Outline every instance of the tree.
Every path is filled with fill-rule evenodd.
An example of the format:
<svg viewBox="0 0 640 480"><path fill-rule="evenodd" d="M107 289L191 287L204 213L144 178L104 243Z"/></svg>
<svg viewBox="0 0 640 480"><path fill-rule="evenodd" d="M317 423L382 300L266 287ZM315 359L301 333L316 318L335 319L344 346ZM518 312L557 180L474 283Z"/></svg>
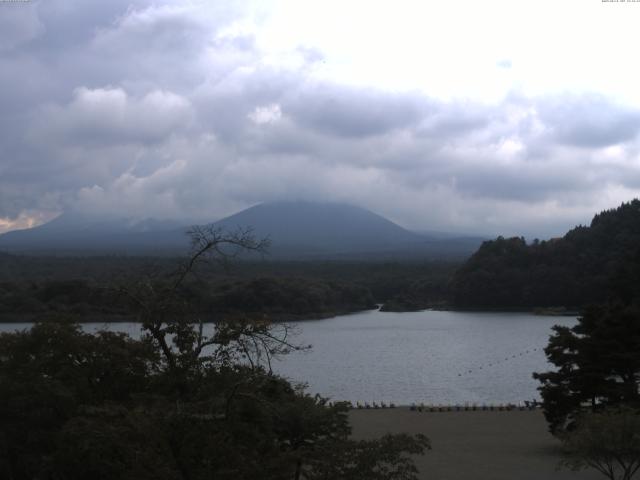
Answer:
<svg viewBox="0 0 640 480"><path fill-rule="evenodd" d="M261 251L267 246L245 230L230 235L207 227L192 230L192 253L170 276L149 276L117 289L135 308L145 333L140 341L106 331L88 335L76 324L62 321L37 324L29 331L0 335L0 477L15 480L49 478L58 480L95 479L186 480L223 479L342 479L381 478L399 480L414 480L416 470L409 455L420 454L429 446L425 437L401 435L363 442L351 441L346 404L329 405L326 399L310 395L271 372L271 358L300 347L291 342L287 325L273 325L265 318L233 317L217 323L213 334L205 336L199 307L193 305L188 282L197 280L198 269L208 261L225 262L242 249Z"/></svg>
<svg viewBox="0 0 640 480"><path fill-rule="evenodd" d="M611 480L631 480L640 467L640 415L638 411L627 408L612 408L596 413L583 413L578 419L576 428L572 431L566 433L561 436L565 449L565 458L561 464L575 470L588 467L594 468Z"/></svg>
<svg viewBox="0 0 640 480"><path fill-rule="evenodd" d="M51 468L51 453L55 451L59 440L58 433L87 406L115 403L123 405L131 404L135 396L147 392L157 366L158 357L147 342L135 341L120 333L102 332L92 335L82 332L79 326L59 319L49 319L35 325L28 331L0 334L0 478L18 479L37 478Z"/></svg>
<svg viewBox="0 0 640 480"><path fill-rule="evenodd" d="M600 306L594 306L587 308L574 327L555 326L545 353L550 362L556 366L558 370L533 375L543 384L539 387L543 400L544 413L553 433L558 433L571 428L577 416L584 410L598 411L605 407L619 405L640 407L640 396L638 390L640 379L640 309L635 304L625 305L617 303Z"/></svg>
<svg viewBox="0 0 640 480"><path fill-rule="evenodd" d="M450 284L454 304L463 307L501 308L508 307L545 307L564 306L568 308L581 308L593 302L605 302L611 295L627 300L640 294L640 201L635 199L612 210L602 212L596 215L589 226L577 226L562 237L527 245L523 238L499 238L484 243L456 272Z"/></svg>

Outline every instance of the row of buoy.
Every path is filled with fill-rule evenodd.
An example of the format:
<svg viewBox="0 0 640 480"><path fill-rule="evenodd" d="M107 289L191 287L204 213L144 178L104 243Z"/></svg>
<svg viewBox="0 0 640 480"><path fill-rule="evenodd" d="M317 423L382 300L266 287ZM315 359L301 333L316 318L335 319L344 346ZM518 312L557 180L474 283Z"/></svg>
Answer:
<svg viewBox="0 0 640 480"><path fill-rule="evenodd" d="M450 412L473 411L517 411L534 410L540 406L540 402L535 401L526 401L517 403L483 404L472 403L449 405L451 404L437 404L439 405L419 403L421 404L412 403L409 407L409 411L426 412ZM379 409L396 408L395 403L375 402L366 402L362 403L358 401L354 403L349 401L345 402L329 402L329 407L339 403L346 404L351 409Z"/></svg>
<svg viewBox="0 0 640 480"><path fill-rule="evenodd" d="M458 404L454 405L426 405L422 403L418 405L413 404L408 408L412 411L423 412L449 412L472 411L517 411L534 410L539 405L535 402L526 402L515 404L511 403L503 404L468 404L462 405Z"/></svg>
<svg viewBox="0 0 640 480"><path fill-rule="evenodd" d="M396 408L396 405L393 403L377 402L367 403L369 402L360 403L359 401L354 404L350 401L346 401L344 402L328 402L329 407L339 404L345 404L351 409L377 409Z"/></svg>
<svg viewBox="0 0 640 480"><path fill-rule="evenodd" d="M377 409L382 408L380 409L391 408L395 408L395 404L393 403L385 404L387 403L381 402L379 404L373 401L370 405L367 401L362 404L360 402L356 402L355 408L360 409Z"/></svg>
<svg viewBox="0 0 640 480"><path fill-rule="evenodd" d="M542 348L532 348L518 353L507 356L503 359L495 360L490 363L478 366L474 369L468 369L462 372L458 373L458 377L474 373L474 372L499 365L517 358L542 350Z"/></svg>

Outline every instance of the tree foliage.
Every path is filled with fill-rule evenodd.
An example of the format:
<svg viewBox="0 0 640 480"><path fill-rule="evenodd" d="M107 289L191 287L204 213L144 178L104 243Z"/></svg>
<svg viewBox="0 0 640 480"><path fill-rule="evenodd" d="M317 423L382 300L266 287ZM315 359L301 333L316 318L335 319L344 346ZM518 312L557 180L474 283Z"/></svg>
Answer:
<svg viewBox="0 0 640 480"><path fill-rule="evenodd" d="M429 445L424 436L387 436L375 441L351 441L346 404L330 404L320 396L312 396L270 371L270 358L302 347L293 344L286 326L272 324L265 318L230 317L219 323L209 337L203 333L201 313L192 303L186 280L198 273L198 267L207 261L225 261L239 249L262 250L266 246L245 230L229 235L219 231L200 229L193 231L193 254L170 275L145 277L117 289L132 303L145 332L139 341L122 334L110 332L86 333L76 324L59 319L36 324L28 331L0 334L0 477L12 480L42 479L71 480L88 478L181 480L220 479L414 479L416 471L410 456L422 453Z"/></svg>
<svg viewBox="0 0 640 480"><path fill-rule="evenodd" d="M543 399L544 411L552 432L556 433L570 428L577 415L585 409L596 411L608 406L625 405L640 407L640 396L638 391L640 380L640 309L637 304L615 303L587 308L574 327L556 326L545 351L547 358L558 370L533 374L542 384L539 389Z"/></svg>
<svg viewBox="0 0 640 480"><path fill-rule="evenodd" d="M612 408L596 413L583 413L578 419L576 429L561 436L565 450L565 458L561 464L575 470L590 467L595 469L611 480L631 480L640 468L640 415L638 411L627 408Z"/></svg>
<svg viewBox="0 0 640 480"><path fill-rule="evenodd" d="M498 238L484 243L480 248L456 273L451 284L454 305L461 307L506 308L566 306L564 307L583 307L589 304L605 302L613 293L626 301L640 294L640 200L636 199L617 208L595 215L590 226L578 226L567 233L564 237L527 244L524 238Z"/></svg>

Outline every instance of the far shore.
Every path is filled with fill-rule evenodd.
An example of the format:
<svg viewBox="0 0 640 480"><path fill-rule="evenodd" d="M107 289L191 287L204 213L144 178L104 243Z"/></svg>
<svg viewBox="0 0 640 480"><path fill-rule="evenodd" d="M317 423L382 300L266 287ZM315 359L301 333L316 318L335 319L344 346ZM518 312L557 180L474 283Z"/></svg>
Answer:
<svg viewBox="0 0 640 480"><path fill-rule="evenodd" d="M33 323L39 320L46 320L48 316L51 318L68 316L67 317L83 324L120 323L135 323L139 322L138 318L134 315L102 314L98 313L94 314L80 314L60 312L52 312L41 314L30 313L20 314L0 314L0 324L13 323ZM370 311L377 311L377 307L376 309L335 311L327 312L319 312L300 315L296 314L281 313L266 315L251 312L245 313L240 312L219 314L206 316L202 314L204 324L213 324L218 322L225 317L230 318L267 318L275 323L282 323L324 319L339 316L360 313Z"/></svg>
<svg viewBox="0 0 640 480"><path fill-rule="evenodd" d="M436 412L425 412L411 411L407 406L390 409L354 409L349 412L349 418L353 429L352 436L357 439L372 439L388 433L424 434L431 440L432 449L416 459L420 479L441 480L592 480L603 478L596 470L584 470L577 472L564 469L558 470L558 463L561 458L561 445L547 430L547 425L540 410Z"/></svg>
<svg viewBox="0 0 640 480"><path fill-rule="evenodd" d="M394 313L418 312L425 311L441 311L464 312L513 313L533 314L543 316L570 316L575 317L580 315L580 309L575 307L515 307L511 308L507 307L492 308L488 307L462 307L443 304L429 305L413 309L389 309L384 307L383 303L379 311Z"/></svg>
<svg viewBox="0 0 640 480"><path fill-rule="evenodd" d="M333 318L339 316L378 311L385 313L405 313L435 311L466 312L495 313L518 313L545 316L558 316L577 317L581 313L576 310L567 310L559 308L538 308L534 309L512 308L495 309L479 308L457 308L445 306L429 307L417 310L384 310L381 303L375 308L360 310L346 310L326 312L317 312L304 314L280 313L267 315L265 316L275 323L300 322ZM75 320L79 323L134 323L138 321L134 315L108 314L96 313L81 314L62 312L49 312L45 313L0 313L0 324L13 323L33 323L40 319L58 316L62 317L67 316ZM237 312L212 315L205 319L203 323L217 323L221 318L239 316L258 318L263 314Z"/></svg>

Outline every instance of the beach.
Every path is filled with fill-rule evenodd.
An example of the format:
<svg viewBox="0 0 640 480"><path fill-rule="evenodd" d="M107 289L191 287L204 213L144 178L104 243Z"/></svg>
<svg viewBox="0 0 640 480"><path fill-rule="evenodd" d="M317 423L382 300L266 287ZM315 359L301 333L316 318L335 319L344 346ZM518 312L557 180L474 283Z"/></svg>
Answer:
<svg viewBox="0 0 640 480"><path fill-rule="evenodd" d="M419 412L404 407L391 409L355 409L350 412L350 420L353 430L353 437L357 439L370 439L389 433L424 433L430 440L433 448L424 455L416 458L416 464L420 472L419 478L433 480L563 480L582 479L587 480L603 478L601 474L592 469L575 472L565 469L558 470L558 463L561 456L560 443L547 432L547 425L541 411L472 411L450 412Z"/></svg>

